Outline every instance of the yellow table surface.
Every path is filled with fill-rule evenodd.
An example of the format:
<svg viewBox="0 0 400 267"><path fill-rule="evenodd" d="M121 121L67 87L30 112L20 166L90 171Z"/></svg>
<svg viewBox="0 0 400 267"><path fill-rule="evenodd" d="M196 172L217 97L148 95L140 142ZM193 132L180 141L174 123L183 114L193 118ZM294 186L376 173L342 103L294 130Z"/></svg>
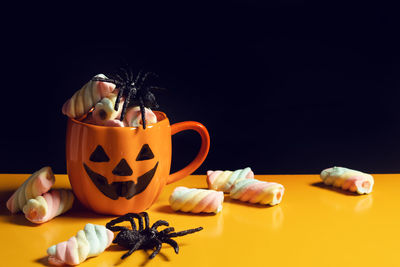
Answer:
<svg viewBox="0 0 400 267"><path fill-rule="evenodd" d="M169 245L164 244L160 254L152 260L146 260L151 251L137 251L125 260L120 260L121 255L126 253L114 244L97 257L90 258L79 266L268 266L400 266L399 254L400 248L400 214L399 210L400 198L400 174L376 174L373 192L369 195L355 195L322 185L318 175L258 175L257 179L282 183L286 190L281 204L273 207L248 204L232 200L226 195L222 212L215 215L199 215L173 212L169 206L168 199L173 189L179 185L198 188L206 188L205 176L190 176L166 187L158 200L148 211L151 223L161 219L167 220L177 231L202 226L205 230L191 235L175 238L181 249L177 256ZM98 215L86 210L79 205L75 205L72 210L42 225L35 225L26 220L22 212L12 216L4 205L11 194L29 175L21 174L0 174L0 240L1 266L47 266L46 249L50 246L70 238L87 223L91 223L104 225L114 217ZM56 175L56 187L69 187L69 183L66 175Z"/></svg>

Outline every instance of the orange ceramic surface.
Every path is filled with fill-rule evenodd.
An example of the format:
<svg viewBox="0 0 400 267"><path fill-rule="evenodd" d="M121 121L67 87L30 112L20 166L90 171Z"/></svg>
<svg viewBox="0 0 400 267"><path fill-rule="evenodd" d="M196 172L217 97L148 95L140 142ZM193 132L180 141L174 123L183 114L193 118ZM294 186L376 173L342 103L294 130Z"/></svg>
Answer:
<svg viewBox="0 0 400 267"><path fill-rule="evenodd" d="M105 214L121 215L130 212L140 212L149 208L157 199L165 185L178 180L190 174L202 164L208 152L210 143L208 132L204 126L196 122L182 122L170 126L169 121L164 113L155 111L158 119L156 124L148 125L146 129L142 127L106 127L87 124L71 119L68 122L66 143L67 169L72 188L77 198L87 207L98 213ZM181 131L190 129L197 131L202 138L201 148L195 159L182 170L170 175L170 170L172 153L171 148L171 135Z"/></svg>
<svg viewBox="0 0 400 267"><path fill-rule="evenodd" d="M175 238L180 248L178 256L168 244L163 244L160 254L150 261L146 258L151 254L140 249L124 260L119 259L126 251L113 244L97 257L91 258L79 265L83 267L96 266L118 266L122 267L143 266L149 267L166 266L180 267L258 266L354 267L399 266L400 215L398 206L400 202L400 175L396 174L374 175L375 183L373 191L370 195L357 195L324 185L318 175L256 175L256 179L276 182L285 186L285 194L281 203L273 207L244 203L225 197L222 211L216 215L175 212L170 208L168 199L175 187L182 186L197 188L207 188L206 176L190 176L175 183L166 186L155 203L148 210L151 224L160 219L167 221L178 231L201 226L205 229L192 235ZM5 203L8 198L29 175L25 174L0 174L0 244L1 266L47 266L46 251L50 246L69 239L88 223L104 225L116 217L96 214L76 205L66 213L42 225L35 225L26 220L23 213L12 215L6 208ZM54 188L69 187L67 175L56 175L56 182Z"/></svg>

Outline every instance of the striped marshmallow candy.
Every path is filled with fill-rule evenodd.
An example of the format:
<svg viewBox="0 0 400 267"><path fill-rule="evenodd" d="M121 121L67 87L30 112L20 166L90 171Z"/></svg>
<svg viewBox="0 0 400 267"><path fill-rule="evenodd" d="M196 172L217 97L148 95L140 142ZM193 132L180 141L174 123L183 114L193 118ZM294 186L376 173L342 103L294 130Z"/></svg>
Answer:
<svg viewBox="0 0 400 267"><path fill-rule="evenodd" d="M272 206L280 203L282 199L284 192L284 187L280 184L272 182L267 182L254 179L243 179L243 180L236 182L233 186L230 192L230 197L233 199L237 199L244 202L257 203L266 205L268 204Z"/></svg>
<svg viewBox="0 0 400 267"><path fill-rule="evenodd" d="M139 105L134 107L130 108L129 108L126 113L125 118L126 122L129 127L138 127L143 124L142 120L142 116ZM157 118L153 111L150 109L145 107L145 109L144 114L145 112L146 125L149 125L157 123Z"/></svg>
<svg viewBox="0 0 400 267"><path fill-rule="evenodd" d="M235 170L236 171L228 171L230 170L222 171L221 170L213 171L209 170L207 173L207 178L208 188L211 189L224 192L229 193L233 185L238 182L244 179L250 179L254 178L254 174L251 168L247 167L247 168Z"/></svg>
<svg viewBox="0 0 400 267"><path fill-rule="evenodd" d="M32 174L13 194L8 200L6 204L7 208L13 213L15 213L23 209L29 199L35 198L49 191L55 181L55 177L53 173L51 168L46 166Z"/></svg>
<svg viewBox="0 0 400 267"><path fill-rule="evenodd" d="M332 185L335 187L340 187L345 190L350 190L348 191L356 192L359 194L368 194L372 192L373 187L374 183L374 179L372 175L368 174L358 171L342 167L334 167L323 170L320 175L320 176L323 181L326 185Z"/></svg>
<svg viewBox="0 0 400 267"><path fill-rule="evenodd" d="M173 210L177 211L179 210L185 212L198 213L202 212L209 213L219 213L222 209L222 205L224 198L223 192L219 192L214 190L198 189L184 187L182 186L175 188L169 199L169 202Z"/></svg>
<svg viewBox="0 0 400 267"><path fill-rule="evenodd" d="M101 253L110 245L114 237L113 232L101 225L96 225L88 223L85 226L83 230L78 231L77 235L72 237L67 241L62 242L47 249L48 259L50 264L59 266L67 264L68 265L78 265L90 257L98 256Z"/></svg>
<svg viewBox="0 0 400 267"><path fill-rule="evenodd" d="M74 196L71 190L63 189L55 189L43 194L33 199L28 200L27 204L22 208L26 218L30 221L34 223L40 224L46 222L63 213L69 210L72 206L74 200Z"/></svg>
<svg viewBox="0 0 400 267"><path fill-rule="evenodd" d="M108 121L118 119L120 118L124 101L121 99L118 106L118 110L117 111L114 109L116 100L117 98L117 94L111 93L110 95L106 97L101 99L101 101L96 104L92 113L92 116L94 121L96 125L105 125Z"/></svg>
<svg viewBox="0 0 400 267"><path fill-rule="evenodd" d="M64 104L62 108L62 113L66 115L71 118L79 118L88 113L101 99L109 96L115 89L115 85L111 83L98 81L94 81L90 80L68 100ZM107 78L104 74L99 74L93 77Z"/></svg>

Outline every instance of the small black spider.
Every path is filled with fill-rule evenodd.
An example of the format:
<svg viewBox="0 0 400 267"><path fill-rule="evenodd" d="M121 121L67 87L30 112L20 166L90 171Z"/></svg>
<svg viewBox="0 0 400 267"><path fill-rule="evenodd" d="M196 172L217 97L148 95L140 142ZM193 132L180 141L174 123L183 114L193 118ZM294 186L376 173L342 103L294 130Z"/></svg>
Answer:
<svg viewBox="0 0 400 267"><path fill-rule="evenodd" d="M158 220L149 228L149 218L147 212L143 212L138 214L134 213L128 213L111 221L105 227L114 232L120 231L112 242L130 250L121 257L121 260L131 255L135 251L139 249L155 249L149 257L149 260L153 258L161 251L162 243L166 243L172 246L178 255L179 250L179 246L172 238L194 233L204 229L201 227L178 232L174 232L174 227L168 227L158 233L157 227L161 226L169 226L168 222L164 220ZM122 226L114 226L118 223L128 220L131 224L132 230ZM137 231L134 219L135 217L139 223L139 228ZM145 223L145 229L143 226L143 216Z"/></svg>
<svg viewBox="0 0 400 267"><path fill-rule="evenodd" d="M117 97L114 108L117 112L121 97L123 96L125 99L122 109L120 120L123 120L126 112L126 108L132 106L140 106L140 110L142 115L143 128L146 129L145 111L145 107L150 108L158 108L155 97L150 90L153 89L160 89L159 87L151 86L146 85L147 78L152 75L155 76L155 73L149 72L143 74L141 70L135 78L131 69L120 68L119 71L112 74L106 76L110 78L93 77L91 81L99 81L112 83L116 85L116 89L120 89L119 90Z"/></svg>

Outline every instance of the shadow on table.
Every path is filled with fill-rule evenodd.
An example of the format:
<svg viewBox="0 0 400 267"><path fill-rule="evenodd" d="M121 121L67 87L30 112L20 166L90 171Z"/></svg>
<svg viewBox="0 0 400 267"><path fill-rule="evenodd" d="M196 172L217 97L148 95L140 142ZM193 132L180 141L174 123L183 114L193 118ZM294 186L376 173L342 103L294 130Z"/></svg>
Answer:
<svg viewBox="0 0 400 267"><path fill-rule="evenodd" d="M42 257L36 260L35 261L35 262L45 266L52 266L48 261L47 256L43 257Z"/></svg>
<svg viewBox="0 0 400 267"><path fill-rule="evenodd" d="M115 262L114 266L117 266L121 264L125 261L129 260L129 257L135 257L135 254L142 253L145 255L145 260L138 266L144 266L149 263L152 260L148 258L154 250L143 250L141 249L134 252L128 257L125 259L120 259L116 262ZM118 245L112 245L106 249L106 252L118 252L120 253L120 257L129 251L129 250ZM157 257L161 257L165 261L169 262L171 260L161 251L155 256ZM161 248L165 250L165 247Z"/></svg>
<svg viewBox="0 0 400 267"><path fill-rule="evenodd" d="M174 211L170 206L171 205L164 205L154 209L154 210L162 213L178 215L187 216L194 216L199 217L197 216L204 217L213 216L216 214L212 213L194 213L178 211Z"/></svg>
<svg viewBox="0 0 400 267"><path fill-rule="evenodd" d="M322 182L316 182L309 185L327 190L336 192L342 194L352 196L359 196L361 195L354 192L349 191L329 185L327 185Z"/></svg>
<svg viewBox="0 0 400 267"><path fill-rule="evenodd" d="M36 225L32 223L27 220L24 216L22 212L17 213L13 214L8 210L6 204L7 200L11 197L15 190L3 190L5 191L0 191L0 216L4 216L6 221L11 222L9 223L25 226L32 226Z"/></svg>

